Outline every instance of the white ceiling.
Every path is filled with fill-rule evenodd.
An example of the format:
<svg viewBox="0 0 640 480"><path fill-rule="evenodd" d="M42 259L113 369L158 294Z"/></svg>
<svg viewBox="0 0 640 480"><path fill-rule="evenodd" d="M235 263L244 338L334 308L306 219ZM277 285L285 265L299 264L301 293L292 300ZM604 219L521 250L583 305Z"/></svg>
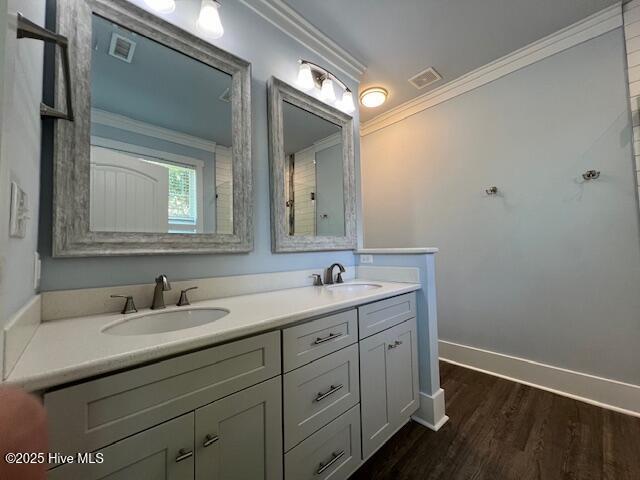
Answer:
<svg viewBox="0 0 640 480"><path fill-rule="evenodd" d="M615 3L618 0L322 0L285 0L287 4L366 65L367 69L361 83L361 89L376 85L385 86L390 92L388 100L382 107L372 109L362 108L360 118L364 122L383 112L561 29ZM407 78L432 65L444 78L425 89L418 90L409 83Z"/></svg>

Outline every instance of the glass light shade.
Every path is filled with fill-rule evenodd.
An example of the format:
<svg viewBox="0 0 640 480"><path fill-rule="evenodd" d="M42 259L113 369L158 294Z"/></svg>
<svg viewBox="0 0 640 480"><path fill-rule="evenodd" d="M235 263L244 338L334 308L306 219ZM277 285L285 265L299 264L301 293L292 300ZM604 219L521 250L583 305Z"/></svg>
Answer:
<svg viewBox="0 0 640 480"><path fill-rule="evenodd" d="M209 37L216 39L223 36L224 32L219 13L220 4L212 0L202 0L200 12L197 22L197 26L203 31L207 33Z"/></svg>
<svg viewBox="0 0 640 480"><path fill-rule="evenodd" d="M145 3L152 9L160 13L170 13L174 11L176 6L175 4L175 0L145 0Z"/></svg>
<svg viewBox="0 0 640 480"><path fill-rule="evenodd" d="M300 88L306 91L313 89L315 85L314 82L312 73L310 65L306 63L301 63L299 69L298 78L297 82Z"/></svg>
<svg viewBox="0 0 640 480"><path fill-rule="evenodd" d="M375 88L370 88L363 91L360 97L361 104L369 108L374 108L379 106L383 104L386 100L388 93L385 89L378 87L373 87Z"/></svg>
<svg viewBox="0 0 640 480"><path fill-rule="evenodd" d="M345 112L349 114L355 111L355 107L353 99L353 94L348 90L343 93L339 108Z"/></svg>
<svg viewBox="0 0 640 480"><path fill-rule="evenodd" d="M332 79L327 77L323 81L320 95L323 100L327 102L331 102L335 101L336 97L335 91Z"/></svg>

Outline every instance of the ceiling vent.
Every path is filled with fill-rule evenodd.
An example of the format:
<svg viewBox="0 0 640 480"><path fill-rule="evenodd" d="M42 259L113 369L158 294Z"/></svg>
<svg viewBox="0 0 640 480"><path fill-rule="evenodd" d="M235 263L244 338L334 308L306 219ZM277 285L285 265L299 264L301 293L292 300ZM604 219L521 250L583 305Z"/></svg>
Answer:
<svg viewBox="0 0 640 480"><path fill-rule="evenodd" d="M432 67L429 67L409 79L409 82L418 89L422 89L442 79L441 75Z"/></svg>
<svg viewBox="0 0 640 480"><path fill-rule="evenodd" d="M116 33L112 33L111 40L109 48L109 55L128 63L131 63L136 46L135 42L127 38Z"/></svg>
<svg viewBox="0 0 640 480"><path fill-rule="evenodd" d="M230 88L228 88L218 97L221 101L229 103L231 102L231 92Z"/></svg>

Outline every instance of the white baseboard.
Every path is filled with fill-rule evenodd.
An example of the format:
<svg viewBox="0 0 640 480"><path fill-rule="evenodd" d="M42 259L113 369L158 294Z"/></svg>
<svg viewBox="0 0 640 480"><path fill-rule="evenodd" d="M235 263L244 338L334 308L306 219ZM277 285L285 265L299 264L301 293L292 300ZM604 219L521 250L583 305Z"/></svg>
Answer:
<svg viewBox="0 0 640 480"><path fill-rule="evenodd" d="M561 395L604 408L633 416L640 417L640 386L552 366L521 358L441 340L439 344L440 360Z"/></svg>
<svg viewBox="0 0 640 480"><path fill-rule="evenodd" d="M413 420L422 425L434 431L438 431L448 420L449 418L445 413L445 401L444 390L440 388L434 395L429 395L420 391L420 407L412 417Z"/></svg>
<svg viewBox="0 0 640 480"><path fill-rule="evenodd" d="M36 295L16 313L3 328L4 337L3 360L4 367L0 374L0 380L8 377L36 330L41 321L41 295Z"/></svg>

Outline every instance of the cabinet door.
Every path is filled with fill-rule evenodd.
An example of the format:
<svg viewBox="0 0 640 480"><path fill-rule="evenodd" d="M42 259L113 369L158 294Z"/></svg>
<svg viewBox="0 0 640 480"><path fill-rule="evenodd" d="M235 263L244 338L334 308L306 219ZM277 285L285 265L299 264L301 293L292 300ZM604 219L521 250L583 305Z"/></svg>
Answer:
<svg viewBox="0 0 640 480"><path fill-rule="evenodd" d="M361 408L362 422L362 444L363 456L365 460L402 426L417 409L419 404L416 319L414 318L360 341Z"/></svg>
<svg viewBox="0 0 640 480"><path fill-rule="evenodd" d="M361 415L362 443L363 459L367 459L393 433L392 417L388 395L389 387L388 369L387 365L388 357L387 353L389 342L393 342L387 331L383 331L360 342Z"/></svg>
<svg viewBox="0 0 640 480"><path fill-rule="evenodd" d="M418 365L417 352L417 334L416 319L414 318L389 330L389 342L387 352L387 360L388 396L390 404L390 416L396 428L403 424L419 407Z"/></svg>
<svg viewBox="0 0 640 480"><path fill-rule="evenodd" d="M120 441L99 451L103 459L101 464L67 464L49 470L48 480L116 480L151 479L184 480L194 477L193 441L194 415L190 413ZM94 459L98 458L94 453Z"/></svg>
<svg viewBox="0 0 640 480"><path fill-rule="evenodd" d="M231 395L195 411L196 471L196 480L260 480L274 480L282 478L282 423L281 400L281 377L276 377L270 380Z"/></svg>

